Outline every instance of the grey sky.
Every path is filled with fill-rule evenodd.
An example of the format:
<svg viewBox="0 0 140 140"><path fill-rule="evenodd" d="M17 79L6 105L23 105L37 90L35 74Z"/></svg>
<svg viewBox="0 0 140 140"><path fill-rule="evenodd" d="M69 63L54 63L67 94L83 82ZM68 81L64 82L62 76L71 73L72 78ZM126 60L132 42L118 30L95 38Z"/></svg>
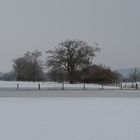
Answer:
<svg viewBox="0 0 140 140"><path fill-rule="evenodd" d="M95 59L95 63L102 64L109 66L114 69L118 69L119 68L140 66L139 56L140 50L140 7L140 0L1 0L0 3L0 71L9 71L12 67L12 60L20 56L29 50L38 49L45 52L45 50L52 48L62 41L68 38L71 39L77 39L86 41L88 44L93 45L96 41L99 45L101 51Z"/></svg>

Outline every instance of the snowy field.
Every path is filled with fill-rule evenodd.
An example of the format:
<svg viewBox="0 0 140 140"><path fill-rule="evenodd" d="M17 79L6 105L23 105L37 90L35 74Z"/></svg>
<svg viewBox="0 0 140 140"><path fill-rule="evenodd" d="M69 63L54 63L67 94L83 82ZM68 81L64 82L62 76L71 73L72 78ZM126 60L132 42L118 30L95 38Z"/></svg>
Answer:
<svg viewBox="0 0 140 140"><path fill-rule="evenodd" d="M63 86L63 83L47 82L18 82L14 81L10 82L6 81L0 81L0 97L33 97L57 97L126 97L124 98L129 97L140 98L140 90L135 90L135 88L130 88L125 90L121 90L120 87L112 86L104 86L104 90L103 91L101 85L95 84L86 84L85 87L85 91L84 88L84 84L73 84L65 83ZM39 84L41 90L39 90ZM18 86L18 92L17 89L17 84ZM63 88L64 86L64 90L62 90Z"/></svg>
<svg viewBox="0 0 140 140"><path fill-rule="evenodd" d="M99 85L94 85L95 87L90 90L92 85L88 85L90 88L87 90L79 90L80 84L77 86L78 90L74 89L67 84L67 90L50 90L37 90L35 85L39 84L37 83L22 82L18 84L25 88L24 90L16 91L14 86L18 83L14 82L0 82L0 140L140 140L140 90L124 90L107 88L104 90L100 90ZM52 85L59 86L59 83L50 83L50 85L47 83L48 86ZM46 83L43 83L40 85L45 87ZM32 91L33 85L35 90ZM26 90L25 89L30 89L32 90ZM60 87L63 85L61 83Z"/></svg>
<svg viewBox="0 0 140 140"><path fill-rule="evenodd" d="M140 98L63 98L59 98L0 98L0 139L3 140L140 140Z"/></svg>
<svg viewBox="0 0 140 140"><path fill-rule="evenodd" d="M72 98L84 97L82 98L86 97L97 98L95 97L102 98L115 98L113 97L120 98L140 98L140 91L138 90L39 90L22 90L18 91L14 90L9 90L9 89L7 90L0 90L0 97L3 98L7 97L8 98L48 98L57 97L62 98L60 97L66 98L70 97L68 98L74 97Z"/></svg>
<svg viewBox="0 0 140 140"><path fill-rule="evenodd" d="M43 90L58 90L62 89L69 90L80 90L87 89L85 90L99 89L97 90L102 89L102 87L101 85L97 84L82 84L84 83L70 84L65 82L65 83L49 82L24 82L8 81L0 81L0 90L3 89L7 89L16 90L18 85L18 89L21 90L38 90L40 85L40 89ZM133 89L135 90L136 88L134 82L133 84L131 83L123 83L122 85L123 89L129 89L133 90ZM122 88L119 86L109 85L108 87L107 85L103 87L105 89L119 90ZM138 81L138 90L140 90L140 84Z"/></svg>
<svg viewBox="0 0 140 140"><path fill-rule="evenodd" d="M0 81L0 89L6 89L10 88L11 89L16 89L17 87L17 83L19 86L19 90L29 89L33 90L37 90L38 88L38 84L40 84L40 88L43 89L62 89L63 87L64 86L64 89L83 89L84 85L83 83L79 84L74 84L64 83L64 84L63 86L63 83L49 82L24 82L8 81ZM85 87L87 89L100 89L102 88L101 85L95 84L86 84ZM104 89L120 89L120 87L112 86L104 86Z"/></svg>

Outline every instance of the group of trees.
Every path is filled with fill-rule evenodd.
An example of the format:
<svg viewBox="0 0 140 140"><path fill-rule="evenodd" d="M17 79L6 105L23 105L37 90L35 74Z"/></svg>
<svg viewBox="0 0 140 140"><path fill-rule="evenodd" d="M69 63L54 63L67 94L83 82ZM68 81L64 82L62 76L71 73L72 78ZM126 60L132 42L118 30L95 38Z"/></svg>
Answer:
<svg viewBox="0 0 140 140"><path fill-rule="evenodd" d="M67 77L71 84L72 83L74 82L75 73L78 71L82 70L82 69L87 67L92 64L93 57L94 57L96 52L100 50L99 49L97 46L90 46L86 43L84 41L74 40L67 40L63 42L58 46L58 47L53 50L51 50L47 51L47 55L48 53L49 55L47 59L47 63L46 64L50 69L58 71L64 71L67 73Z"/></svg>
<svg viewBox="0 0 140 140"><path fill-rule="evenodd" d="M138 70L136 69L138 68L134 68L130 73L128 78L130 82L137 84L138 81L140 81L140 71Z"/></svg>
<svg viewBox="0 0 140 140"><path fill-rule="evenodd" d="M33 52L29 52L29 51L22 56L24 57L20 57L14 60L14 62L13 67L16 74L16 80L27 81L39 81L44 80L45 75L49 79L55 81L69 81L70 83L79 82L95 83L106 84L114 83L118 82L118 81L120 77L118 73L114 72L110 69L103 66L93 65L93 59L96 55L96 51L97 52L101 51L96 42L93 46L89 46L86 42L77 40L66 40L60 44L52 50L50 50L46 51L47 55L47 59L45 63L45 67L46 65L49 71L45 74L44 74L43 69L43 65L44 65L40 58L42 54L41 53L41 52L37 50Z"/></svg>
<svg viewBox="0 0 140 140"><path fill-rule="evenodd" d="M128 82L129 83L132 83L132 88L137 87L137 82L140 82L140 70L137 68L132 69L129 73L128 76L123 78L123 82L127 83L125 85L126 87Z"/></svg>
<svg viewBox="0 0 140 140"><path fill-rule="evenodd" d="M82 77L82 81L86 83L98 83L102 85L102 86L106 84L116 83L117 84L119 83L121 79L121 75L115 71L113 71L109 68L101 65L93 65L89 67L84 70L84 73Z"/></svg>
<svg viewBox="0 0 140 140"><path fill-rule="evenodd" d="M16 76L14 71L9 71L11 72L0 72L0 80L7 81L12 81L16 80Z"/></svg>
<svg viewBox="0 0 140 140"><path fill-rule="evenodd" d="M33 52L29 52L25 53L23 57L20 57L14 60L14 62L13 66L16 76L16 80L21 81L41 81L43 77L42 61L39 59L41 56L42 55L40 51L37 50Z"/></svg>

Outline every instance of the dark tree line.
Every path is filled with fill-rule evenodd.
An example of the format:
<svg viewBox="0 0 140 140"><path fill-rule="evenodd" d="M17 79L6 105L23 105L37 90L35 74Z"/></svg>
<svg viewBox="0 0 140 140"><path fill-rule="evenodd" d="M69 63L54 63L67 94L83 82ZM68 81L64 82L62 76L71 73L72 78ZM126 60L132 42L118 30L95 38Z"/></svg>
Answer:
<svg viewBox="0 0 140 140"><path fill-rule="evenodd" d="M0 80L7 81L12 81L16 80L16 76L14 71L9 71L11 72L4 72L6 73L2 72L0 74Z"/></svg>
<svg viewBox="0 0 140 140"><path fill-rule="evenodd" d="M101 65L94 65L92 66L91 66L85 69L81 78L83 79L81 80L85 83L97 83L102 85L103 88L103 85L112 84L117 84L119 83L121 79L121 75L115 71L113 71L109 68Z"/></svg>
<svg viewBox="0 0 140 140"><path fill-rule="evenodd" d="M126 83L125 86L127 87L127 82L128 84L129 82L132 83L132 88L136 87L138 83L140 80L140 70L137 68L135 68L130 71L128 76L127 77L123 77L123 82L125 82Z"/></svg>
<svg viewBox="0 0 140 140"><path fill-rule="evenodd" d="M46 51L47 57L45 64L48 70L46 74L43 70L44 63L41 60L41 56L42 56L41 52L37 50L33 52L29 52L29 51L22 56L14 60L13 68L16 75L16 80L23 81L37 81L48 80L60 82L64 81L68 81L71 83L77 82L98 83L102 85L105 84L116 83L118 82L120 77L119 76L115 71L114 73L111 69L101 66L93 65L93 59L96 55L96 53L100 51L100 49L96 43L92 46L89 46L86 42L77 40L66 40L61 43L56 47L52 50L50 50Z"/></svg>

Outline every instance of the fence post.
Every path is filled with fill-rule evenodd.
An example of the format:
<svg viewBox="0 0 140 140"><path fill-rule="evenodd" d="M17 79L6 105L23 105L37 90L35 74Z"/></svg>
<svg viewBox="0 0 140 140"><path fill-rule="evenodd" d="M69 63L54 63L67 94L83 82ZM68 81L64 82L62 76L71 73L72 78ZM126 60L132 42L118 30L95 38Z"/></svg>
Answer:
<svg viewBox="0 0 140 140"><path fill-rule="evenodd" d="M40 87L40 83L38 83L38 87L39 91L41 88Z"/></svg>
<svg viewBox="0 0 140 140"><path fill-rule="evenodd" d="M123 89L122 82L121 84L121 91Z"/></svg>
<svg viewBox="0 0 140 140"><path fill-rule="evenodd" d="M84 91L85 89L85 84L84 82L83 89Z"/></svg>
<svg viewBox="0 0 140 140"><path fill-rule="evenodd" d="M17 92L19 89L19 84L17 84Z"/></svg>
<svg viewBox="0 0 140 140"><path fill-rule="evenodd" d="M64 90L64 81L62 84L62 88L60 89Z"/></svg>
<svg viewBox="0 0 140 140"><path fill-rule="evenodd" d="M138 88L138 84L136 82L136 91Z"/></svg>

